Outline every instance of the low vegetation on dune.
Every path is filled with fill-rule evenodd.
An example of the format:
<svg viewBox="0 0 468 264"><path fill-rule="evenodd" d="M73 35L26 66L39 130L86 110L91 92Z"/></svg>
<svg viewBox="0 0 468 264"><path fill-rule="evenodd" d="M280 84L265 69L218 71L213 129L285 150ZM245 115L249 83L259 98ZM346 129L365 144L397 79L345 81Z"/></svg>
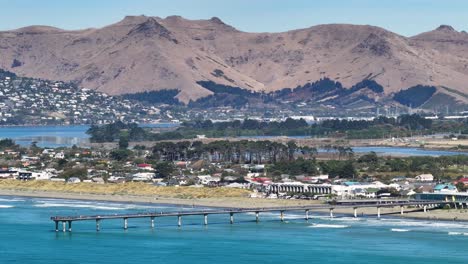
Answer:
<svg viewBox="0 0 468 264"><path fill-rule="evenodd" d="M186 199L201 198L248 197L250 191L246 190L233 188L210 188L204 187L200 188L188 187L161 187L143 183L139 183L133 182L117 184L74 183L74 184L60 182L42 181L29 181L5 180L0 180L0 189L16 190L21 191L41 191L54 192L73 193L90 194L113 195L157 196L157 197Z"/></svg>

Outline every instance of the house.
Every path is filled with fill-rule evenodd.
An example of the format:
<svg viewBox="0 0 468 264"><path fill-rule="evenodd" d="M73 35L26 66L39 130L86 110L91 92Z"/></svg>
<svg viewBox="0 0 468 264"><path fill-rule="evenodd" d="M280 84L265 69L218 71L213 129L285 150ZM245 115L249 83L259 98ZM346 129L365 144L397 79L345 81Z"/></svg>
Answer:
<svg viewBox="0 0 468 264"><path fill-rule="evenodd" d="M67 183L79 183L82 181L77 177L70 177L67 181Z"/></svg>
<svg viewBox="0 0 468 264"><path fill-rule="evenodd" d="M108 182L113 183L123 183L125 182L125 178L123 177L114 176L110 176L108 179Z"/></svg>
<svg viewBox="0 0 468 264"><path fill-rule="evenodd" d="M93 183L104 184L105 182L103 178L101 177L95 177L91 179Z"/></svg>
<svg viewBox="0 0 468 264"><path fill-rule="evenodd" d="M418 181L423 182L432 182L434 180L434 176L431 174L422 174L417 176L414 178Z"/></svg>
<svg viewBox="0 0 468 264"><path fill-rule="evenodd" d="M457 187L452 184L438 184L433 188L434 193L454 193L458 192Z"/></svg>
<svg viewBox="0 0 468 264"><path fill-rule="evenodd" d="M208 185L213 183L217 183L220 182L221 178L219 177L214 177L210 175L199 175L198 177L197 175L198 181L198 183L204 185Z"/></svg>
<svg viewBox="0 0 468 264"><path fill-rule="evenodd" d="M60 153L56 153L54 157L56 159L64 159L65 157L64 153L62 152L58 152Z"/></svg>
<svg viewBox="0 0 468 264"><path fill-rule="evenodd" d="M148 181L152 180L155 176L155 174L154 173L146 172L139 172L141 173L137 173L133 175L132 176L132 180L135 181Z"/></svg>
<svg viewBox="0 0 468 264"><path fill-rule="evenodd" d="M18 171L14 170L0 170L0 178L4 178L2 179L9 178L14 178L18 177Z"/></svg>
<svg viewBox="0 0 468 264"><path fill-rule="evenodd" d="M461 178L455 182L455 184L459 183L463 183L465 186L468 185L468 177L464 177L462 178Z"/></svg>
<svg viewBox="0 0 468 264"><path fill-rule="evenodd" d="M142 170L153 171L154 171L154 167L153 169L151 164L141 163L143 164L137 164L137 168Z"/></svg>

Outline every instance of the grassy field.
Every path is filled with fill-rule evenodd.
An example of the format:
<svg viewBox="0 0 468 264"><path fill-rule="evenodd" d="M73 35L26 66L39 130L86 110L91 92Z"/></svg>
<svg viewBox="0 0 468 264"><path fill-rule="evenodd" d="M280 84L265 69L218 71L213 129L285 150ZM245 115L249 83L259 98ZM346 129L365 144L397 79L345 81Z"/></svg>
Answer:
<svg viewBox="0 0 468 264"><path fill-rule="evenodd" d="M168 198L189 199L212 198L224 198L247 197L249 196L250 191L241 189L229 188L215 188L173 187L159 187L144 183L137 183L135 182L116 184L77 183L73 184L60 182L42 181L32 181L4 180L0 180L0 189L8 190L27 191L37 191L56 192L84 194L117 195L153 196Z"/></svg>

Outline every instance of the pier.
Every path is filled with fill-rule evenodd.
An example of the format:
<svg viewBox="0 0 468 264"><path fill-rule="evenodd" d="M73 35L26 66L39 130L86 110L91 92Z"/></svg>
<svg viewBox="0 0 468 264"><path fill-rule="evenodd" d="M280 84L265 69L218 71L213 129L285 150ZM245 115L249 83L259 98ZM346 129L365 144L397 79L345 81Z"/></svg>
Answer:
<svg viewBox="0 0 468 264"><path fill-rule="evenodd" d="M199 210L183 211L179 212L175 211L163 212L150 212L127 214L101 215L58 216L52 216L51 219L55 224L55 231L58 232L60 223L63 232L72 232L72 223L76 221L95 221L96 225L96 231L101 231L101 220L108 220L119 219L123 220L123 229L127 230L129 219L142 218L148 218L151 228L155 228L155 219L163 217L176 217L178 227L182 227L182 218L185 216L203 216L203 225L208 225L208 215L225 215L229 216L229 223L234 225L234 215L239 214L254 213L256 223L260 222L260 213L271 212L279 212L279 221L284 222L284 217L287 212L298 211L304 211L304 220L308 221L310 216L310 211L325 210L329 210L330 218L334 218L334 209L348 209L352 208L354 213L354 217L358 217L357 210L360 208L376 208L377 217L380 218L381 214L381 208L400 207L400 213L404 214L404 207L415 207L420 208L425 212L430 208L436 208L447 204L451 204L454 202L440 201L431 201L425 200L423 201L399 201L385 202L363 203L356 202L356 203L349 202L342 204L322 204L306 206L288 207L254 208L221 209L207 210Z"/></svg>

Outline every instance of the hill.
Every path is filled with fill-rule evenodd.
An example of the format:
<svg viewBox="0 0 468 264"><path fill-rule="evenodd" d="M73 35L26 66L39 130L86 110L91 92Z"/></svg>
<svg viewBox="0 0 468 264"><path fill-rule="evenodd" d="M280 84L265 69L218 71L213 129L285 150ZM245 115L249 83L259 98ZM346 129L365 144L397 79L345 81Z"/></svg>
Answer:
<svg viewBox="0 0 468 264"><path fill-rule="evenodd" d="M129 16L116 23L102 28L70 31L44 26L33 26L10 31L0 32L0 68L11 71L23 76L74 82L81 87L95 89L113 95L127 94L158 90L178 90L177 98L184 103L215 94L199 83L206 82L258 92L273 92L286 88L303 87L325 78L338 82L348 89L371 80L384 89L377 97L375 90L362 91L363 95L378 100L386 99L393 100L396 93L419 85L437 88L432 96L444 97L440 102L450 102L463 105L467 103L468 85L468 33L458 32L449 26L442 26L432 31L411 37L405 37L378 27L363 25L329 24L279 33L250 33L240 31L216 18L205 20L189 20L176 16L165 17ZM348 96L347 91L332 96Z"/></svg>

